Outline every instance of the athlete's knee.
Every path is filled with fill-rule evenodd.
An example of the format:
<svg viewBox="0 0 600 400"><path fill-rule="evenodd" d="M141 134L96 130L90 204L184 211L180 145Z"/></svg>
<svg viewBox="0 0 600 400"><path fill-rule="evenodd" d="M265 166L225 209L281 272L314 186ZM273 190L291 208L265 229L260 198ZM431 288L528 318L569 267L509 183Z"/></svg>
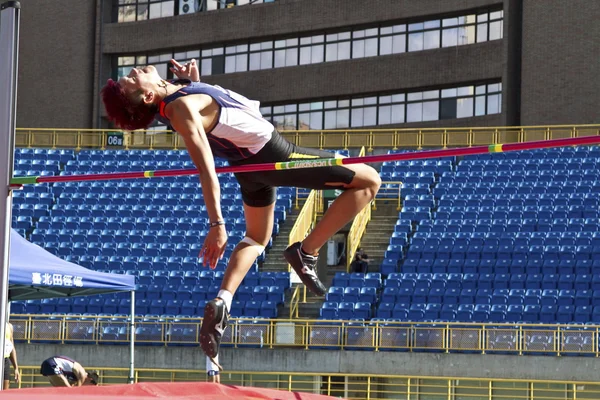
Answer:
<svg viewBox="0 0 600 400"><path fill-rule="evenodd" d="M362 170L363 175L364 189L368 192L370 197L374 198L378 192L380 187L382 183L381 178L377 171L373 168L365 164L363 172Z"/></svg>
<svg viewBox="0 0 600 400"><path fill-rule="evenodd" d="M264 251L269 241L269 239L256 240L256 239L251 236L247 235L240 241L241 242L237 245L243 245L246 247L250 247L254 249L257 253L257 256L260 256Z"/></svg>

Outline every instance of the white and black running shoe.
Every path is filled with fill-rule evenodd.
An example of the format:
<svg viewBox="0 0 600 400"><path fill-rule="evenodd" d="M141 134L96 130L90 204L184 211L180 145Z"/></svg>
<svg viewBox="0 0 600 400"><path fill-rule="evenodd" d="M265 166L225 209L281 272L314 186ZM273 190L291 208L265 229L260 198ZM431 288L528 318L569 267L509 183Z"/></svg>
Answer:
<svg viewBox="0 0 600 400"><path fill-rule="evenodd" d="M215 298L207 303L204 310L204 315L200 332L200 344L205 354L221 369L221 367L214 360L218 354L221 340L223 334L228 325L229 314L225 302L220 298Z"/></svg>
<svg viewBox="0 0 600 400"><path fill-rule="evenodd" d="M290 264L306 287L315 294L320 296L324 296L327 290L323 284L319 279L316 272L316 267L318 256L307 255L301 251L301 242L296 242L288 247L283 253L286 260Z"/></svg>

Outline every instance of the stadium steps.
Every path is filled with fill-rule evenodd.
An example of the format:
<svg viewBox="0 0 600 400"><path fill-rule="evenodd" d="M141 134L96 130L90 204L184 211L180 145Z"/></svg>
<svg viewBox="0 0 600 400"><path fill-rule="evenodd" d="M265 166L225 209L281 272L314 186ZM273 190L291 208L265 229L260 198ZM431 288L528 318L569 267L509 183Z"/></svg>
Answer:
<svg viewBox="0 0 600 400"><path fill-rule="evenodd" d="M319 318L320 313L320 309L324 300L324 297L318 297L307 291L307 299L306 303L299 303L298 316L301 319L315 319ZM290 315L290 302L293 290L286 295L284 306L279 311L279 318L284 319L288 319Z"/></svg>
<svg viewBox="0 0 600 400"><path fill-rule="evenodd" d="M372 211L371 220L368 225L365 233L361 241L360 246L366 253L369 257L369 272L377 272L384 258L385 251L389 244L391 235L392 235L397 218L398 212L395 205L378 205L377 209Z"/></svg>
<svg viewBox="0 0 600 400"><path fill-rule="evenodd" d="M383 259L384 253L389 243L389 239L393 231L398 213L395 205L389 205L383 204L376 209L378 210L372 210L372 217L369 223L365 234L361 242L361 246L369 256L371 260L370 265L370 272L376 272ZM300 303L299 308L299 318L315 319L320 317L320 310L322 305L325 300L324 296L318 297L308 291L306 303ZM337 266L326 266L323 258L319 264L319 271L324 271L325 276L320 274L322 280L327 288L332 286L334 276L338 272L346 272L346 264ZM289 304L291 293L286 297L285 306L279 315L283 318L288 318L290 313ZM348 223L347 230L351 226Z"/></svg>
<svg viewBox="0 0 600 400"><path fill-rule="evenodd" d="M266 258L261 267L261 271L287 271L287 264L283 257L283 251L289 246L289 234L296 220L300 210L296 210L293 206L288 213L285 222L280 227L279 234L274 238L272 246L268 253Z"/></svg>

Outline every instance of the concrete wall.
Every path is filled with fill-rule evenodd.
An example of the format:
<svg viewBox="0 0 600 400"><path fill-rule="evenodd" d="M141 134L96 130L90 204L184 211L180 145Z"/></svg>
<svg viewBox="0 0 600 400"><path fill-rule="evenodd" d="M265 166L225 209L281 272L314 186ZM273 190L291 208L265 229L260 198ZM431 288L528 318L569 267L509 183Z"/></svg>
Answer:
<svg viewBox="0 0 600 400"><path fill-rule="evenodd" d="M521 125L520 104L521 106L521 66L522 54L521 50L522 46L522 0L504 0L503 50L503 58L504 64L502 80L502 87L503 91L502 102L503 120L502 125L511 126L516 126Z"/></svg>
<svg viewBox="0 0 600 400"><path fill-rule="evenodd" d="M580 124L600 122L598 107L600 103L600 25L597 21L600 17L600 2L585 0L549 0L545 1L523 1L523 31L521 95L521 124Z"/></svg>
<svg viewBox="0 0 600 400"><path fill-rule="evenodd" d="M208 82L221 84L268 103L372 93L503 78L503 112L499 120L500 124L566 124L599 122L597 108L600 101L600 81L597 77L600 66L600 27L597 23L600 12L600 2L584 0L548 0L543 2L512 0L336 0L282 0L278 2L161 19L120 24L99 22L110 21L111 4L109 0L22 0L17 127L88 128L98 124L103 110L98 98L99 89L111 73L112 55L190 48L204 45L275 37L349 26L358 26L402 20L503 6L505 11L504 40L490 43L372 58L208 77ZM450 125L464 125L472 122L459 120L440 123Z"/></svg>
<svg viewBox="0 0 600 400"><path fill-rule="evenodd" d="M33 127L88 128L92 126L93 95L94 91L95 26L96 0L21 0L21 20L17 116L17 127Z"/></svg>
<svg viewBox="0 0 600 400"><path fill-rule="evenodd" d="M381 93L431 87L438 87L442 85L455 86L469 82L475 82L495 79L500 80L503 74L502 41L493 41L474 45L384 56L318 64L230 74L209 76L203 78L207 83L218 84L265 103L285 102L319 98L334 98L356 94Z"/></svg>
<svg viewBox="0 0 600 400"><path fill-rule="evenodd" d="M402 19L419 18L464 10L501 5L503 0L368 0L280 0L273 3L213 11L209 13L200 13L161 19L127 23L114 23L106 26L103 53L131 53L170 49L177 47L183 48L203 44L271 37L288 34L296 35L301 32L306 32L365 24L381 23Z"/></svg>
<svg viewBox="0 0 600 400"><path fill-rule="evenodd" d="M271 372L276 371L327 373L372 374L418 376L524 379L574 381L596 381L600 359L591 357L554 357L453 354L340 351L289 349L239 349L223 348L219 359L224 368L239 371ZM17 346L20 366L38 366L44 358L57 354L67 355L81 362L84 366L125 368L129 366L129 350L128 346L54 345L22 344ZM136 368L204 369L205 359L200 347L157 347L137 346L136 351Z"/></svg>
<svg viewBox="0 0 600 400"><path fill-rule="evenodd" d="M321 29L334 29L338 27L358 26L397 20L409 21L413 18L426 18L430 15L440 16L446 14L500 6L500 0L437 1L431 0L424 1L406 0L399 1L377 0L366 2L359 0L333 0L324 2L320 0L284 0L272 3L148 21L105 25L102 51L106 54L133 54L154 51L193 48L212 43L232 43L249 39L283 37L287 34L296 36L302 32L317 32ZM440 86L502 79L503 73L503 40L474 45L310 65L210 76L202 78L208 83L221 85L268 104L343 97L357 94L364 95ZM467 121L458 121L452 124L461 125ZM110 66L104 63L104 71Z"/></svg>

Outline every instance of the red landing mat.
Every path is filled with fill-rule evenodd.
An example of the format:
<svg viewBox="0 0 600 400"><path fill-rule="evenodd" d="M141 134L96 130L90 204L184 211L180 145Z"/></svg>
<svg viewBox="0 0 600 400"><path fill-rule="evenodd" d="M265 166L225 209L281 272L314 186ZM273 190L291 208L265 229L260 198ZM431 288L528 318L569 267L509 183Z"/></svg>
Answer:
<svg viewBox="0 0 600 400"><path fill-rule="evenodd" d="M193 383L142 383L130 385L86 386L78 388L51 388L15 389L0 392L0 399L7 399L22 400L27 399L62 400L66 398L75 398L83 400L137 400L160 399L185 400L192 399L215 400L227 400L231 399L242 400L320 400L333 399L333 397L267 389L191 382Z"/></svg>

